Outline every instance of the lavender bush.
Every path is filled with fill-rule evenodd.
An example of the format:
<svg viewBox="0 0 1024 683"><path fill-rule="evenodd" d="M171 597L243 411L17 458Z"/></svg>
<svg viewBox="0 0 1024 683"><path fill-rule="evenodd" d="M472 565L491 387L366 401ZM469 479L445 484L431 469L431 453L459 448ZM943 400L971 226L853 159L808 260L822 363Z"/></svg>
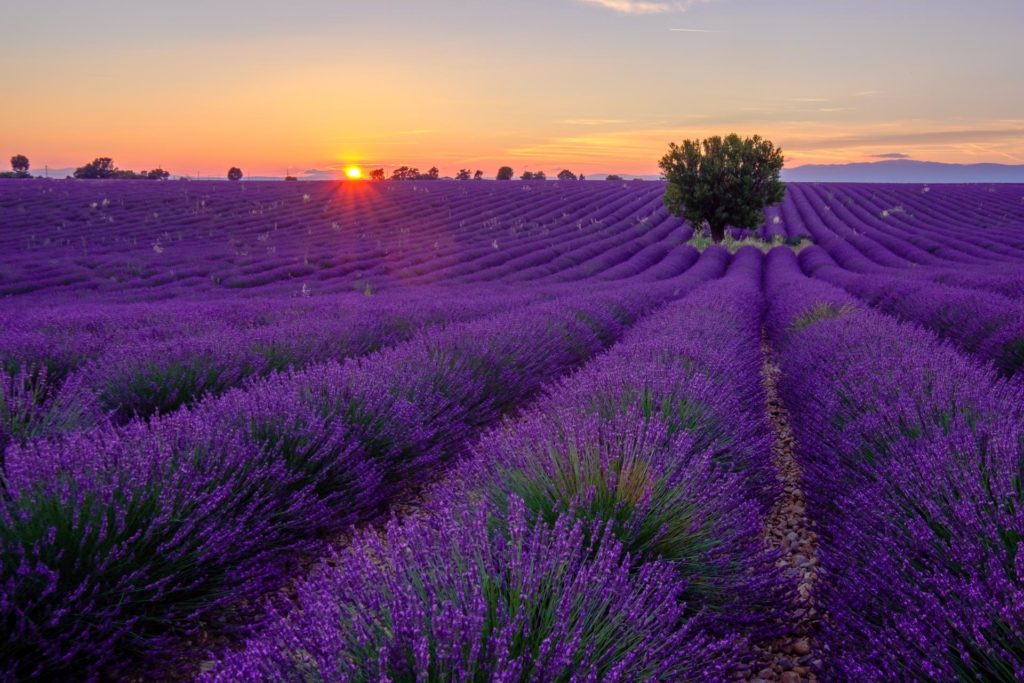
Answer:
<svg viewBox="0 0 1024 683"><path fill-rule="evenodd" d="M925 331L845 303L847 295L802 278L791 259L769 259L768 292L772 325L784 372L783 392L791 409L806 480L811 514L821 527L824 582L820 598L828 615L824 637L833 676L842 680L1018 680L1024 673L1024 577L1018 550L1023 524L1019 464L1024 461L1024 399L1019 386L999 381L992 371L966 359ZM832 314L806 317L825 306Z"/></svg>

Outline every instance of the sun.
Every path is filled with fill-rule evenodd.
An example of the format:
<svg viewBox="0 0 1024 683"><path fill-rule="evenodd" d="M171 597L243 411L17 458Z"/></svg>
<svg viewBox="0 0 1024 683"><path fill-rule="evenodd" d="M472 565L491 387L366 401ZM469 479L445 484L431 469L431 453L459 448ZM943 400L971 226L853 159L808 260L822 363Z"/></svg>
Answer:
<svg viewBox="0 0 1024 683"><path fill-rule="evenodd" d="M349 166L345 171L346 176L350 179L356 180L362 178L362 172L360 168L356 166Z"/></svg>

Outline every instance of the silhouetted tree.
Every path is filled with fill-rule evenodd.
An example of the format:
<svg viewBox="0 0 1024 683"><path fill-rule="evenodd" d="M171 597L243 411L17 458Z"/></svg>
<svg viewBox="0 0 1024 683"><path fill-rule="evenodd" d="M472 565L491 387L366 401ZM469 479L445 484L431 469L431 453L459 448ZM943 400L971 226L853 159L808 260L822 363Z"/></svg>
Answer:
<svg viewBox="0 0 1024 683"><path fill-rule="evenodd" d="M611 174L606 177L606 181L620 181L624 179L620 176L615 174Z"/></svg>
<svg viewBox="0 0 1024 683"><path fill-rule="evenodd" d="M421 175L417 167L400 166L392 171L391 180L414 180L419 179Z"/></svg>
<svg viewBox="0 0 1024 683"><path fill-rule="evenodd" d="M19 154L11 157L10 161L12 169L15 174L22 174L27 175L30 167L29 159L24 155Z"/></svg>
<svg viewBox="0 0 1024 683"><path fill-rule="evenodd" d="M473 176L474 181L475 180L482 180L483 178L483 171L478 169L479 170L476 170Z"/></svg>
<svg viewBox="0 0 1024 683"><path fill-rule="evenodd" d="M422 179L435 180L439 178L439 169L435 166L431 167Z"/></svg>
<svg viewBox="0 0 1024 683"><path fill-rule="evenodd" d="M508 166L501 166L498 171L496 177L497 180L510 180L513 178L514 172L512 168Z"/></svg>
<svg viewBox="0 0 1024 683"><path fill-rule="evenodd" d="M531 171L525 171L521 174L520 179L524 181L530 181L534 179L534 173Z"/></svg>
<svg viewBox="0 0 1024 683"><path fill-rule="evenodd" d="M471 176L471 171L468 169L460 169L456 175L456 180L469 180Z"/></svg>
<svg viewBox="0 0 1024 683"><path fill-rule="evenodd" d="M764 207L783 201L786 185L779 180L784 161L782 150L757 135L741 139L736 133L725 137L715 136L702 140L684 140L680 146L670 142L669 152L658 162L667 183L663 202L671 214L685 217L696 229L708 225L713 242L722 242L727 225L747 229L756 227L764 222Z"/></svg>
<svg viewBox="0 0 1024 683"><path fill-rule="evenodd" d="M557 178L559 180L577 180L577 176L568 169L564 169L558 173Z"/></svg>
<svg viewBox="0 0 1024 683"><path fill-rule="evenodd" d="M579 176L579 180L581 181L585 181L586 179L586 177L581 173Z"/></svg>
<svg viewBox="0 0 1024 683"><path fill-rule="evenodd" d="M383 168L379 168L369 171L369 177L371 181L381 181L385 180L385 173Z"/></svg>
<svg viewBox="0 0 1024 683"><path fill-rule="evenodd" d="M237 167L232 167L227 171L227 176L228 180L233 181L240 181L243 177L243 173L241 169Z"/></svg>
<svg viewBox="0 0 1024 683"><path fill-rule="evenodd" d="M165 180L170 177L170 173L158 167L149 171L144 173L147 178L153 180Z"/></svg>
<svg viewBox="0 0 1024 683"><path fill-rule="evenodd" d="M77 168L73 174L75 178L84 179L105 179L117 177L118 170L115 166L111 158L96 158L91 162L81 167Z"/></svg>
<svg viewBox="0 0 1024 683"><path fill-rule="evenodd" d="M542 170L541 171L537 171L534 175L534 180L543 181L547 179L546 173Z"/></svg>
<svg viewBox="0 0 1024 683"><path fill-rule="evenodd" d="M289 182L297 182L298 178L294 176L290 175L286 175L284 179L284 181Z"/></svg>

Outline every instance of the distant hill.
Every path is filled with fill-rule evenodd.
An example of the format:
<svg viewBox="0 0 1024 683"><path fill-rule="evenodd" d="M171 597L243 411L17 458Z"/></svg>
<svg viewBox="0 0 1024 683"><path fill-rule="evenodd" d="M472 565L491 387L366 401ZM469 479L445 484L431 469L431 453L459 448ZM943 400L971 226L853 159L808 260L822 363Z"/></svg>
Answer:
<svg viewBox="0 0 1024 683"><path fill-rule="evenodd" d="M1024 165L1011 165L990 163L968 164L958 164L900 159L869 162L827 165L806 165L782 170L782 180L793 182L874 182L897 183L1024 183Z"/></svg>

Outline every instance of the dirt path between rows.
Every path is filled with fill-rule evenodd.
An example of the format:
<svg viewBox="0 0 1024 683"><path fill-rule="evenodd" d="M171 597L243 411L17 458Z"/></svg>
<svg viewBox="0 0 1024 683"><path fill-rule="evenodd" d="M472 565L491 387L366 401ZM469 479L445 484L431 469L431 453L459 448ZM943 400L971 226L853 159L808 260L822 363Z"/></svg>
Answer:
<svg viewBox="0 0 1024 683"><path fill-rule="evenodd" d="M762 343L762 381L766 397L766 409L774 435L772 458L783 491L766 518L765 541L770 547L782 551L777 566L797 583L797 603L789 615L790 627L788 634L762 648L758 654L758 667L742 676L744 680L759 683L763 681L780 681L784 683L816 682L821 669L815 638L820 618L815 606L814 589L818 577L817 536L806 513L805 498L802 489L802 472L794 456L795 440L788 418L788 413L778 393L778 380L781 372L771 353L768 343L766 339Z"/></svg>

